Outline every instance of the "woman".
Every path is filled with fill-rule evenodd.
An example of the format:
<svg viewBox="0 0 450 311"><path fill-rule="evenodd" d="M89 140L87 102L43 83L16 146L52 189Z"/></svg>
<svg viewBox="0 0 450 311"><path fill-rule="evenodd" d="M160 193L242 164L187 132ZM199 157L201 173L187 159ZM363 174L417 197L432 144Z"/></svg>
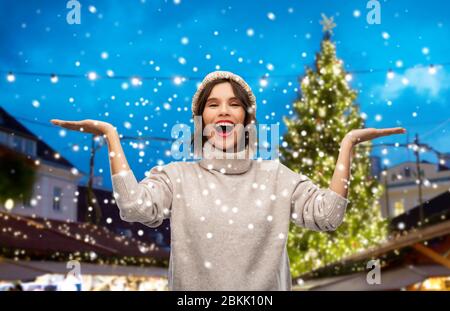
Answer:
<svg viewBox="0 0 450 311"><path fill-rule="evenodd" d="M383 136L404 133L404 128L380 129L371 128L354 130L347 134L341 143L339 156L329 189L321 189L305 176L294 172L276 160L252 160L253 146L242 128L255 123L256 99L250 88L242 78L230 72L216 71L207 75L193 97L192 110L195 121L195 136L203 131L202 123L209 129L201 147L202 158L198 161L188 162L176 162L152 168L148 176L139 183L128 165L115 128L107 123L93 120L71 121L52 120L52 123L66 128L105 136L108 144L114 194L123 220L131 222L140 222L150 227L158 227L166 217L171 219L171 252L169 268L169 289L174 290L291 290L291 277L286 245L290 220L299 226L318 231L333 231L342 223L347 204L347 182L350 176L351 150L358 143Z"/></svg>

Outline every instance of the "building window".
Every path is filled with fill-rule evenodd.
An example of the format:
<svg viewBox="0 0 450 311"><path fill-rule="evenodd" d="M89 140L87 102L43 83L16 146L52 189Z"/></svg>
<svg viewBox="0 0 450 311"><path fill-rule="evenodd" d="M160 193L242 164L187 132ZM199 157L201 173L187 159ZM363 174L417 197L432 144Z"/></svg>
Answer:
<svg viewBox="0 0 450 311"><path fill-rule="evenodd" d="M53 210L58 212L61 211L61 201L62 189L58 187L54 187L53 194Z"/></svg>
<svg viewBox="0 0 450 311"><path fill-rule="evenodd" d="M16 151L21 153L25 153L26 155L35 156L36 156L36 142L33 140L22 137L15 135L9 135L8 133L4 132L0 132L0 143L7 146Z"/></svg>
<svg viewBox="0 0 450 311"><path fill-rule="evenodd" d="M12 143L11 147L15 150L19 152L23 152L22 143L22 138L19 137L14 135L12 138Z"/></svg>
<svg viewBox="0 0 450 311"><path fill-rule="evenodd" d="M1 132L0 130L0 144L7 145L9 145L8 140L9 142L9 137L8 133L4 132Z"/></svg>
<svg viewBox="0 0 450 311"><path fill-rule="evenodd" d="M394 217L404 213L404 204L403 200L399 200L401 201L396 201L394 204Z"/></svg>
<svg viewBox="0 0 450 311"><path fill-rule="evenodd" d="M24 142L24 150L26 155L36 156L36 142L28 139L25 139Z"/></svg>
<svg viewBox="0 0 450 311"><path fill-rule="evenodd" d="M23 205L24 207L29 209L32 208L31 202L31 198L30 198L23 200Z"/></svg>
<svg viewBox="0 0 450 311"><path fill-rule="evenodd" d="M404 176L407 178L411 177L411 171L409 167L405 167L404 170Z"/></svg>

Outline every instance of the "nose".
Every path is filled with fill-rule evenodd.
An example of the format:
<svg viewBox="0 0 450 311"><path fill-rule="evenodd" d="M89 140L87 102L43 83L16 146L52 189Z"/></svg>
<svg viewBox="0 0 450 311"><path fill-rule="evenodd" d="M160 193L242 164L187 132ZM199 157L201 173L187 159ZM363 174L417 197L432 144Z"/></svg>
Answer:
<svg viewBox="0 0 450 311"><path fill-rule="evenodd" d="M226 104L222 104L220 105L219 114L220 116L225 115L229 115L228 105Z"/></svg>

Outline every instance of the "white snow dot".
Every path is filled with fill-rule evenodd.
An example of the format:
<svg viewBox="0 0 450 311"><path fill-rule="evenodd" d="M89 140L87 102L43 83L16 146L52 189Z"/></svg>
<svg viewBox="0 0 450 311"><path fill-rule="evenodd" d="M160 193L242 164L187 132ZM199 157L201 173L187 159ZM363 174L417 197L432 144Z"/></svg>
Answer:
<svg viewBox="0 0 450 311"><path fill-rule="evenodd" d="M254 229L254 225L253 224L249 224L248 227L248 229L253 230Z"/></svg>
<svg viewBox="0 0 450 311"><path fill-rule="evenodd" d="M183 45L187 45L189 42L189 38L187 37L183 37L181 38L181 42Z"/></svg>
<svg viewBox="0 0 450 311"><path fill-rule="evenodd" d="M207 233L206 236L209 240L210 239L213 237L213 234L211 233Z"/></svg>

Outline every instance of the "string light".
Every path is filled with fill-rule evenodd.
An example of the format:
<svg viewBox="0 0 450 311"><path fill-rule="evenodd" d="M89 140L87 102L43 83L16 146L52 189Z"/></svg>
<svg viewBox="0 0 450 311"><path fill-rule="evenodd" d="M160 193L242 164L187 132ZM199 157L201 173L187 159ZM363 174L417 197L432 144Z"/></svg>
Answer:
<svg viewBox="0 0 450 311"><path fill-rule="evenodd" d="M183 80L182 78L177 76L177 77L174 78L173 81L176 85L180 85L183 81Z"/></svg>
<svg viewBox="0 0 450 311"><path fill-rule="evenodd" d="M97 79L98 77L96 73L97 72L90 71L92 72L89 72L87 76L88 76L88 79L92 81Z"/></svg>
<svg viewBox="0 0 450 311"><path fill-rule="evenodd" d="M433 75L436 74L437 70L435 66L434 65L430 65L429 69L428 70L429 74Z"/></svg>
<svg viewBox="0 0 450 311"><path fill-rule="evenodd" d="M134 86L140 86L142 85L142 81L137 77L133 77L131 80L131 84Z"/></svg>
<svg viewBox="0 0 450 311"><path fill-rule="evenodd" d="M4 206L7 211L11 211L14 207L14 201L11 199L7 199L5 202Z"/></svg>
<svg viewBox="0 0 450 311"><path fill-rule="evenodd" d="M267 87L268 83L268 80L265 78L261 78L259 82L260 86L263 87Z"/></svg>
<svg viewBox="0 0 450 311"><path fill-rule="evenodd" d="M15 75L11 72L9 72L7 76L7 81L12 83L13 82L14 82L16 78L15 79Z"/></svg>
<svg viewBox="0 0 450 311"><path fill-rule="evenodd" d="M51 73L53 74L38 72L15 72L14 75L11 71L7 72L0 70L0 73L7 73L7 78L8 82L14 82L16 78L16 75L39 76L49 76L52 81L58 82L60 77L67 78L81 78L86 77L90 80L96 80L100 78L93 70L86 75L74 74L61 74ZM193 76L189 77L183 77L177 76L173 77L165 76L149 76L138 78L135 76L116 76L110 68L106 73L107 77L111 79L126 80L131 80L137 78L136 82L141 81L138 85L141 85L143 80L172 80L177 86L188 80L202 81L203 77L197 77ZM346 79L353 79L353 74L363 74L381 72L387 72L387 78L392 79L396 76L392 69L362 69L360 70L348 70L347 72L350 76L346 77ZM428 72L433 75L437 72L437 67L449 66L450 62L444 62L439 64L425 65L420 65L408 67L403 67L402 61L397 61L396 66L400 68L407 69L428 68ZM295 78L299 76L296 74L283 74L279 75L271 75L272 78ZM248 76L247 79L254 79L256 78L262 87L261 83L264 84L267 82L261 80L267 80L267 77L260 77ZM273 69L273 65L269 64L267 69L271 70Z"/></svg>
<svg viewBox="0 0 450 311"><path fill-rule="evenodd" d="M57 83L58 81L59 80L57 75L53 74L52 73L50 80L52 83Z"/></svg>
<svg viewBox="0 0 450 311"><path fill-rule="evenodd" d="M387 78L392 80L395 76L394 72L390 69L389 69L387 74Z"/></svg>

